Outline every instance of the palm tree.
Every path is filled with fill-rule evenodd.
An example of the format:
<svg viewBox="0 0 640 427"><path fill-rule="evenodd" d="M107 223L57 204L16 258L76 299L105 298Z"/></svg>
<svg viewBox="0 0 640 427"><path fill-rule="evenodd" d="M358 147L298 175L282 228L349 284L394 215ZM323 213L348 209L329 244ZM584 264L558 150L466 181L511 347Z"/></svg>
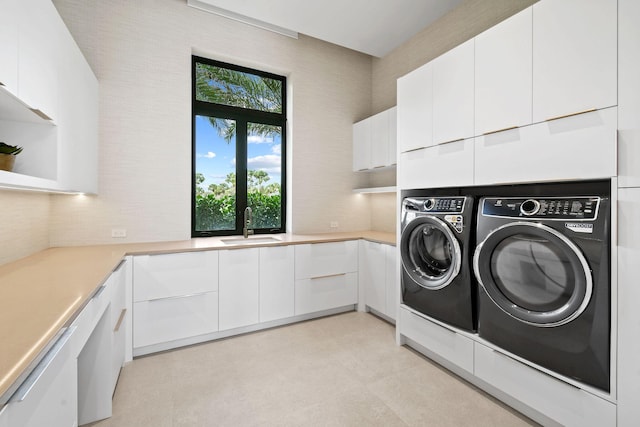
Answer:
<svg viewBox="0 0 640 427"><path fill-rule="evenodd" d="M201 63L196 63L196 100L268 112L282 113L282 81L243 72ZM236 123L232 120L210 117L210 121L213 126L228 143L232 140L236 132ZM267 137L282 133L280 127L262 124L250 123L247 130L249 134Z"/></svg>

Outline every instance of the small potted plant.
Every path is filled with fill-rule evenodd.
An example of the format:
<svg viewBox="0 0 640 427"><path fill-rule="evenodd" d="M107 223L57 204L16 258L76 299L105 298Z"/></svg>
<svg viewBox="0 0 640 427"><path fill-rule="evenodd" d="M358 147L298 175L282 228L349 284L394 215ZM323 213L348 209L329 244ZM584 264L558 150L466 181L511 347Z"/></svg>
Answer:
<svg viewBox="0 0 640 427"><path fill-rule="evenodd" d="M6 144L4 142L0 142L0 170L12 171L14 164L15 160L15 156L22 152L23 148Z"/></svg>

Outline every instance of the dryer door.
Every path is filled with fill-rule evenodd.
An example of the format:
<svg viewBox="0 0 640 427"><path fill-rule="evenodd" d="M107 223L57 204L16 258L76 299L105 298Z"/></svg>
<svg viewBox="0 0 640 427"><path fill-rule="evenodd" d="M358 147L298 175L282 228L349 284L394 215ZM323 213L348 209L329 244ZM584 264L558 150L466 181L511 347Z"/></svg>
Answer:
<svg viewBox="0 0 640 427"><path fill-rule="evenodd" d="M474 256L474 272L480 284L492 301L507 314L525 323L543 327L552 327L568 323L580 315L587 306L591 298L593 285L591 271L584 256L578 247L564 235L552 228L539 223L521 222L513 222L502 226L491 232L476 249Z"/></svg>
<svg viewBox="0 0 640 427"><path fill-rule="evenodd" d="M461 251L458 241L448 225L437 217L425 215L416 217L404 228L401 238L401 257L403 268L415 283L426 289L436 290L446 287L460 273L461 263Z"/></svg>

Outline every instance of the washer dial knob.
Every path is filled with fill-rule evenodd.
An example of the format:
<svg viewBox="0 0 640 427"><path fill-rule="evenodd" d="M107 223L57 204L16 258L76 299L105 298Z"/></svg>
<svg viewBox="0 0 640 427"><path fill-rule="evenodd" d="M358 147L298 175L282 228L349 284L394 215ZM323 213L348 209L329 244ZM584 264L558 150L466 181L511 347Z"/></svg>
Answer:
<svg viewBox="0 0 640 427"><path fill-rule="evenodd" d="M526 216L530 216L535 214L539 211L540 207L540 202L537 200L533 199L529 199L527 200L526 200L521 204L520 209L521 213Z"/></svg>

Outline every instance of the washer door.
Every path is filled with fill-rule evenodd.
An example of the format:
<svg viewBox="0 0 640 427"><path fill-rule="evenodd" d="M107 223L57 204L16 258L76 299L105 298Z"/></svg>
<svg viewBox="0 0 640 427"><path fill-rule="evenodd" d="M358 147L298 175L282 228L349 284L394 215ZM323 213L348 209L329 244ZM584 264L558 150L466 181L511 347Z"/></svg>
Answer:
<svg viewBox="0 0 640 427"><path fill-rule="evenodd" d="M402 232L401 241L401 257L403 268L416 284L427 289L436 290L446 287L458 275L461 265L461 253L459 243L448 225L438 218L431 216L419 216L410 222Z"/></svg>
<svg viewBox="0 0 640 427"><path fill-rule="evenodd" d="M563 325L578 317L587 306L591 298L593 285L591 271L584 256L578 247L568 238L554 229L542 224L525 222L513 222L498 228L489 234L486 238L476 249L474 256L474 271L477 279L492 301L507 314L525 323L543 327L551 327Z"/></svg>

